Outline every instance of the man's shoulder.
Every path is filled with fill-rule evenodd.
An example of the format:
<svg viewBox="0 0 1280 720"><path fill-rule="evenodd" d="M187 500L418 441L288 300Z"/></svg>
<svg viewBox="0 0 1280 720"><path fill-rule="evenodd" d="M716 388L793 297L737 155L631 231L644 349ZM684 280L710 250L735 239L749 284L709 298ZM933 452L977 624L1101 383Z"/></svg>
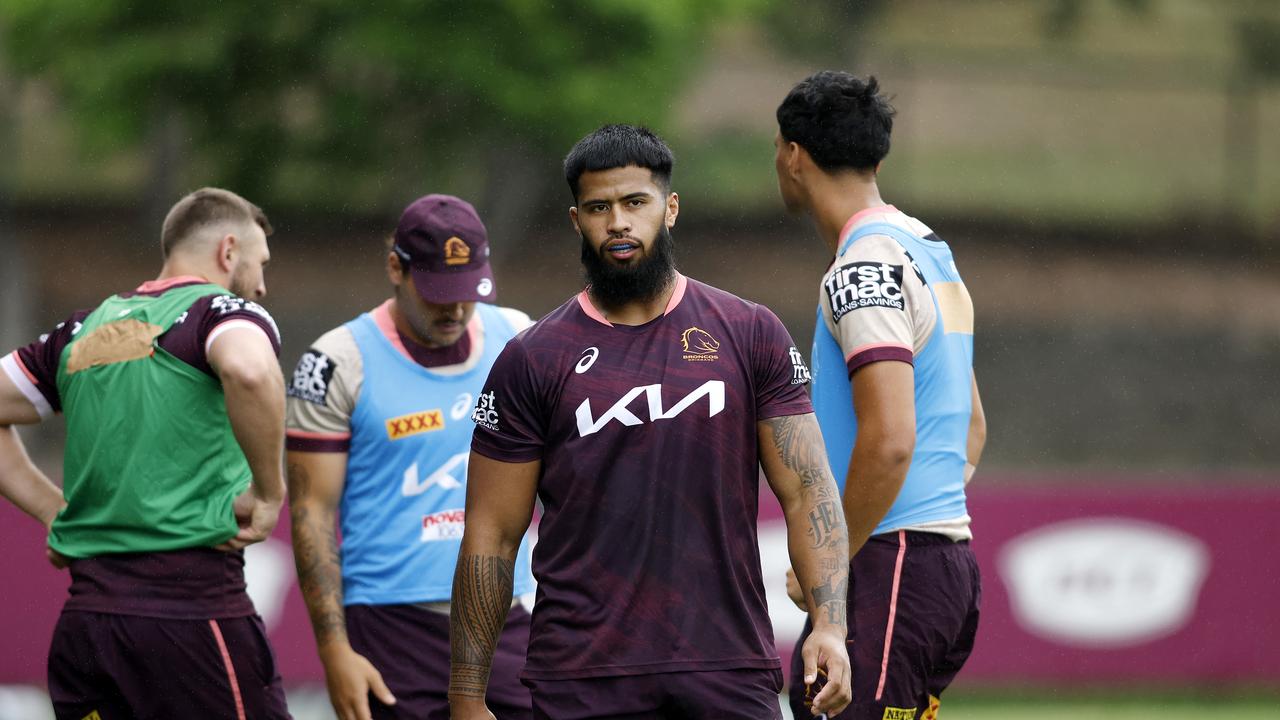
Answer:
<svg viewBox="0 0 1280 720"><path fill-rule="evenodd" d="M536 321L531 321L525 328L517 328L517 334L510 342L526 348L555 346L563 341L565 337L580 332L583 311L579 306L578 296L575 295Z"/></svg>
<svg viewBox="0 0 1280 720"><path fill-rule="evenodd" d="M346 355L354 352L358 353L358 349L354 335L348 325L344 323L323 333L310 345L310 349L332 356Z"/></svg>
<svg viewBox="0 0 1280 720"><path fill-rule="evenodd" d="M514 332L519 333L534 324L533 319L526 313L515 308L493 305L492 308L497 311L500 315L511 327Z"/></svg>
<svg viewBox="0 0 1280 720"><path fill-rule="evenodd" d="M758 303L747 299L730 292L688 276L684 299L690 300L696 305L703 305L749 316L753 315L758 307L763 307Z"/></svg>

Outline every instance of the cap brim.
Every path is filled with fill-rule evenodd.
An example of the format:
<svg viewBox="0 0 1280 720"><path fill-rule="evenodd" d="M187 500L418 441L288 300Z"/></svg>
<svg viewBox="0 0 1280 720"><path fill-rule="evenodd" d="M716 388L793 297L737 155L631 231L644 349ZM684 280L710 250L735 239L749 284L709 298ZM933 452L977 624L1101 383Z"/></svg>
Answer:
<svg viewBox="0 0 1280 720"><path fill-rule="evenodd" d="M447 304L457 302L479 302L492 303L496 297L496 287L490 265L487 263L475 269L457 272L431 272L415 267L411 269L415 287L420 297L427 302L435 304Z"/></svg>

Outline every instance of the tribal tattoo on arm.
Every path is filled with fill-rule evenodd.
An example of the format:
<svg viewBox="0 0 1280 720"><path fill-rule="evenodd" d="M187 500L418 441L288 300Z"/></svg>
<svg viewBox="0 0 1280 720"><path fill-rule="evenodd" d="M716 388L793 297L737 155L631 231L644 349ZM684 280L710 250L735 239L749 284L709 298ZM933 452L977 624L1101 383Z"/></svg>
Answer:
<svg viewBox="0 0 1280 720"><path fill-rule="evenodd" d="M311 619L317 644L320 649L334 642L345 642L347 638L342 590L341 557L335 530L335 515L333 509L323 507L312 495L312 479L308 470L303 464L290 462L287 468L290 498L290 513L293 549L300 588Z"/></svg>
<svg viewBox="0 0 1280 720"><path fill-rule="evenodd" d="M810 600L810 611L815 621L821 619L844 628L846 624L848 577L848 532L836 484L831 472L816 419L812 414L775 417L763 421L782 467L798 479L798 489L788 499L779 494L785 508L789 499L788 525L797 521L802 524L809 541L808 553L793 549L793 558L799 560L807 554L807 562L796 562L797 575ZM778 483L771 479L776 491L788 483Z"/></svg>
<svg viewBox="0 0 1280 720"><path fill-rule="evenodd" d="M494 652L511 605L513 591L514 561L500 556L464 554L459 557L454 578L450 618L451 671L448 693L457 696L485 697Z"/></svg>

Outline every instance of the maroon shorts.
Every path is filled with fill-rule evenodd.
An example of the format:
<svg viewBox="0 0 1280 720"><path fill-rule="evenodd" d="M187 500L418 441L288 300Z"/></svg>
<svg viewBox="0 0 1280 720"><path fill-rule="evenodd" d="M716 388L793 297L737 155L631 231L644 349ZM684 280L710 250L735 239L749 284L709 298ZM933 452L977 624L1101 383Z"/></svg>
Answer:
<svg viewBox="0 0 1280 720"><path fill-rule="evenodd" d="M90 716L106 720L157 720L200 717L212 720L289 719L280 676L261 619L257 616L201 620L164 619L125 615L63 610L55 628L48 663L49 691L58 720L80 720Z"/></svg>
<svg viewBox="0 0 1280 720"><path fill-rule="evenodd" d="M353 649L371 662L381 675L397 701L395 706L386 706L370 694L370 706L374 720L447 720L449 716L447 697L450 669L449 616L411 605L350 605L345 610L348 633ZM498 720L528 720L532 715L529 691L519 682L518 675L525 661L530 631L530 614L518 604L509 614L495 652L486 701Z"/></svg>
<svg viewBox="0 0 1280 720"><path fill-rule="evenodd" d="M588 720L592 719L631 720L696 720L706 718L722 718L728 720L781 720L778 694L782 686L781 669L735 669L731 670L692 671L560 680L524 679L533 694L534 717L540 720Z"/></svg>
<svg viewBox="0 0 1280 720"><path fill-rule="evenodd" d="M973 648L979 618L980 580L976 559L967 541L956 542L940 534L900 531L871 537L851 562L848 611L848 646L853 672L853 703L832 720L873 720L920 717L956 676ZM793 653L790 703L796 718L812 717L806 706L801 648L810 631L808 623Z"/></svg>

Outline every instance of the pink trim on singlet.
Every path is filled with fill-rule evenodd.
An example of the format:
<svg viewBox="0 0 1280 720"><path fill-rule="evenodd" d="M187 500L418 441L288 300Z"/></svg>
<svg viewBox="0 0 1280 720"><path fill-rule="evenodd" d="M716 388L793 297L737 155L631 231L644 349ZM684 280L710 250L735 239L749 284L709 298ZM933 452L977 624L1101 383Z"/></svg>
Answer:
<svg viewBox="0 0 1280 720"><path fill-rule="evenodd" d="M857 347L846 355L845 359L847 363L859 354L870 350L882 348L893 348L904 349L911 353L912 348L906 345L899 343L885 342L887 343L872 343Z"/></svg>
<svg viewBox="0 0 1280 720"><path fill-rule="evenodd" d="M881 670L875 698L876 702L881 699L886 681L893 629L896 617L896 608L905 553L907 548L905 534L905 530L898 530L899 548L895 566L891 595L888 621L886 631Z"/></svg>
<svg viewBox="0 0 1280 720"><path fill-rule="evenodd" d="M682 301L687 289L688 279L683 274L677 273L675 287L663 312L664 316L670 314ZM611 323L594 307L589 298L588 290L584 289L577 295L577 300L584 313L593 320L612 327Z"/></svg>
<svg viewBox="0 0 1280 720"><path fill-rule="evenodd" d="M291 429L286 430L286 437L304 438L322 440L346 440L351 437L351 433L323 433L306 431Z"/></svg>
<svg viewBox="0 0 1280 720"><path fill-rule="evenodd" d="M409 352L405 346L395 325L390 309L394 302L393 298L387 300L376 308L370 311L371 316L380 331L398 352L415 364L418 362ZM479 340L481 317L476 313L466 327L472 348L476 348Z"/></svg>
<svg viewBox="0 0 1280 720"><path fill-rule="evenodd" d="M235 670L229 652L218 624L216 620L210 618L209 622L224 663L229 683L232 690L238 720L246 720L246 713Z"/></svg>
<svg viewBox="0 0 1280 720"><path fill-rule="evenodd" d="M148 293L161 292L177 285L195 282L200 283L207 283L208 281L204 278L192 275L186 275L160 280L154 280L145 282L136 288L135 292L140 293Z"/></svg>
<svg viewBox="0 0 1280 720"><path fill-rule="evenodd" d="M890 212L897 212L897 209L892 205L886 204L861 210L854 214L846 223L840 233L839 240L841 242L845 239L856 224L870 215L879 213Z"/></svg>

